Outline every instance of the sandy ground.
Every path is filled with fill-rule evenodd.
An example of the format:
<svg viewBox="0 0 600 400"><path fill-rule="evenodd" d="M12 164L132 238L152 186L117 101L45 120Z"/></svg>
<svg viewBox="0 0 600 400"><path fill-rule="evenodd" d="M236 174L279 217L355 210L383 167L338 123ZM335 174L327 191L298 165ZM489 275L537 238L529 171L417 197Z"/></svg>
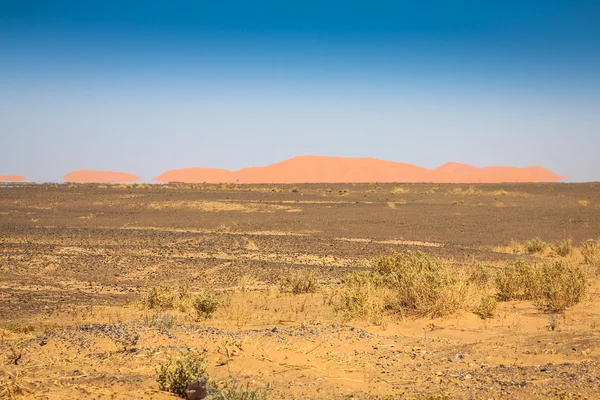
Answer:
<svg viewBox="0 0 600 400"><path fill-rule="evenodd" d="M207 353L209 375L218 382L233 374L253 388L268 385L273 399L382 398L600 398L600 284L593 278L586 300L561 314L544 314L528 302L500 302L494 318L483 320L468 312L441 319L390 319L381 327L359 320L344 320L327 300L340 287L343 275L367 268L374 257L399 251L417 250L459 262L474 257L497 269L520 257L534 260L540 257L516 254L510 240L522 241L538 236L549 242L571 238L575 244L600 237L600 184L439 185L349 184L344 185L264 185L260 186L204 185L133 186L75 185L17 185L0 189L0 396L34 398L171 398L170 394L158 390L155 368L189 348ZM176 309L160 312L141 308L140 297L149 287L176 283L194 290L209 289L225 300L210 321L198 322ZM316 293L295 295L278 291L278 279L296 268L311 269L317 274L322 288Z"/></svg>

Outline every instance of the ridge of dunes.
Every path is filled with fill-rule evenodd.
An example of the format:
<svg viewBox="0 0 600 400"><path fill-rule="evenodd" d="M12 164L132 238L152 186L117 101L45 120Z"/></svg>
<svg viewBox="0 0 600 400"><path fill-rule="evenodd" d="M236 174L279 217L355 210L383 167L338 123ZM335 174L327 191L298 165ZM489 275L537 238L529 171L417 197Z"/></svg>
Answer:
<svg viewBox="0 0 600 400"><path fill-rule="evenodd" d="M67 182L80 183L124 183L139 181L141 178L135 175L124 172L92 170L84 169L70 172L63 177L63 180Z"/></svg>
<svg viewBox="0 0 600 400"><path fill-rule="evenodd" d="M162 182L207 183L249 183L253 184L266 183L348 183L371 182L421 182L444 183L491 183L514 182L555 182L566 178L540 166L534 166L521 168L508 166L493 166L480 168L466 164L450 162L434 169L429 169L405 163L381 160L372 158L352 158L317 156L300 156L261 167L250 167L235 171L211 168L188 168L169 170L153 179Z"/></svg>

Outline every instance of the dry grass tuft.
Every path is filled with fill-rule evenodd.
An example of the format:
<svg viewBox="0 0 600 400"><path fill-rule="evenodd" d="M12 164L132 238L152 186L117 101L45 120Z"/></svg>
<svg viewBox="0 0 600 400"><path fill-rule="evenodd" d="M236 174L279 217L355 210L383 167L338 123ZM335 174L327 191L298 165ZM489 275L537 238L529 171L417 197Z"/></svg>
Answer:
<svg viewBox="0 0 600 400"><path fill-rule="evenodd" d="M561 257L566 257L572 254L573 250L572 241L570 239L566 240L560 241L550 246L553 253Z"/></svg>
<svg viewBox="0 0 600 400"><path fill-rule="evenodd" d="M524 247L527 253L531 254L542 253L546 249L547 245L545 242L538 237L529 240L524 243Z"/></svg>
<svg viewBox="0 0 600 400"><path fill-rule="evenodd" d="M580 251L585 263L592 268L596 269L596 273L600 272L600 239L593 241L589 241L583 242Z"/></svg>
<svg viewBox="0 0 600 400"><path fill-rule="evenodd" d="M151 287L142 297L142 306L147 309L153 309L161 311L174 309L192 316L197 320L204 320L210 318L216 310L218 306L218 301L214 294L204 291L194 294L188 288L175 285L173 286L161 286Z"/></svg>
<svg viewBox="0 0 600 400"><path fill-rule="evenodd" d="M314 293L318 290L319 286L316 274L312 270L306 269L294 269L285 274L280 280L279 284L281 292L297 294L310 293Z"/></svg>

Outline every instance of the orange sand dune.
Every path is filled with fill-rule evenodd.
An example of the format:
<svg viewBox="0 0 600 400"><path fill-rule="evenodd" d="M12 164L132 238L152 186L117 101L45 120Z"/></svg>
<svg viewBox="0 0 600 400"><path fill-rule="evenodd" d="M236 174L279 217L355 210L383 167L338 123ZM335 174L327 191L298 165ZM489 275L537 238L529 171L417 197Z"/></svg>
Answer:
<svg viewBox="0 0 600 400"><path fill-rule="evenodd" d="M63 181L78 183L117 183L134 182L140 180L140 177L124 172L101 171L95 170L88 170L84 169L82 170L72 171L63 177Z"/></svg>
<svg viewBox="0 0 600 400"><path fill-rule="evenodd" d="M210 183L327 183L394 182L483 183L520 182L555 182L566 178L538 166L524 168L510 167L489 167L479 168L465 164L455 163L447 163L435 169L429 169L404 163L380 160L371 158L351 158L316 156L299 156L263 167L251 167L235 171L207 168L188 168L168 171L153 179L162 182Z"/></svg>
<svg viewBox="0 0 600 400"><path fill-rule="evenodd" d="M0 181L11 182L22 181L26 179L22 176L18 175L0 175Z"/></svg>

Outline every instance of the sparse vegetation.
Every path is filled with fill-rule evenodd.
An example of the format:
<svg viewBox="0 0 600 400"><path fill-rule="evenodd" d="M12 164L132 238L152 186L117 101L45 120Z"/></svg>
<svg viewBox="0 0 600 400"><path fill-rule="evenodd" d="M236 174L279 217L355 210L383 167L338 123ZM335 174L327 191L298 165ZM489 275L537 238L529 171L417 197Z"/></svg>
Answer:
<svg viewBox="0 0 600 400"><path fill-rule="evenodd" d="M593 241L587 241L582 243L581 252L585 263L593 268L597 269L597 272L600 271L600 239Z"/></svg>
<svg viewBox="0 0 600 400"><path fill-rule="evenodd" d="M194 307L196 314L196 320L205 320L210 318L217 309L219 303L217 299L214 294L207 292L203 291L196 295L194 302Z"/></svg>
<svg viewBox="0 0 600 400"><path fill-rule="evenodd" d="M158 286L152 287L142 296L142 305L147 309L156 309L160 311L174 309L192 316L198 320L204 320L209 318L216 310L218 306L218 301L214 294L208 292L203 290L196 294L192 293L189 288L176 285L171 286Z"/></svg>
<svg viewBox="0 0 600 400"><path fill-rule="evenodd" d="M263 388L251 389L249 382L245 385L241 384L236 376L230 376L226 381L223 387L218 394L210 394L207 396L207 400L265 400L269 399L270 384L268 384Z"/></svg>
<svg viewBox="0 0 600 400"><path fill-rule="evenodd" d="M157 309L161 310L176 309L183 312L189 312L190 308L193 303L193 295L189 289L189 288L177 285L170 286L155 286L148 289L142 298L142 302L143 306L149 309Z"/></svg>
<svg viewBox="0 0 600 400"><path fill-rule="evenodd" d="M280 290L283 292L290 292L296 295L304 293L314 293L318 290L319 286L316 274L312 270L306 269L298 269L296 270L291 270L282 277L280 281Z"/></svg>
<svg viewBox="0 0 600 400"><path fill-rule="evenodd" d="M174 363L170 357L167 362L160 365L156 371L157 375L156 380L159 386L160 390L171 392L181 397L185 397L185 389L188 384L199 377L206 375L207 360L205 355L197 352L189 351L181 355Z"/></svg>
<svg viewBox="0 0 600 400"><path fill-rule="evenodd" d="M386 311L402 315L441 317L465 310L475 310L482 292L486 290L488 281L481 265L460 268L444 260L429 256L423 253L406 252L391 256L381 257L375 260L371 271L351 274L346 277L346 288L342 295L341 308L350 317L358 317Z"/></svg>
<svg viewBox="0 0 600 400"><path fill-rule="evenodd" d="M572 241L569 239L561 241L560 241L556 243L551 246L552 251L557 255L561 257L565 257L569 256L572 252L573 250Z"/></svg>
<svg viewBox="0 0 600 400"><path fill-rule="evenodd" d="M545 242L538 237L529 240L525 242L524 247L527 253L531 254L540 253L541 253L546 249L547 245Z"/></svg>
<svg viewBox="0 0 600 400"><path fill-rule="evenodd" d="M479 316L482 320L483 319L493 318L497 307L497 303L495 297L489 294L485 293L481 297L480 301L475 310L475 314Z"/></svg>
<svg viewBox="0 0 600 400"><path fill-rule="evenodd" d="M517 300L533 300L536 296L535 292L539 286L539 270L535 264L530 264L523 260L519 260L511 263L506 267L499 270L496 275L496 286L500 300L504 301Z"/></svg>
<svg viewBox="0 0 600 400"><path fill-rule="evenodd" d="M577 265L573 265L561 260L543 264L541 268L539 287L535 292L538 296L535 300L536 307L544 311L553 313L562 312L568 308L582 301L586 293L588 283L583 269Z"/></svg>
<svg viewBox="0 0 600 400"><path fill-rule="evenodd" d="M539 309L549 312L561 312L579 302L584 298L588 284L584 271L579 265L572 265L562 260L557 260L540 264L530 264L524 261L520 260L499 271L496 277L496 283L500 299L505 301L510 300L532 300Z"/></svg>

